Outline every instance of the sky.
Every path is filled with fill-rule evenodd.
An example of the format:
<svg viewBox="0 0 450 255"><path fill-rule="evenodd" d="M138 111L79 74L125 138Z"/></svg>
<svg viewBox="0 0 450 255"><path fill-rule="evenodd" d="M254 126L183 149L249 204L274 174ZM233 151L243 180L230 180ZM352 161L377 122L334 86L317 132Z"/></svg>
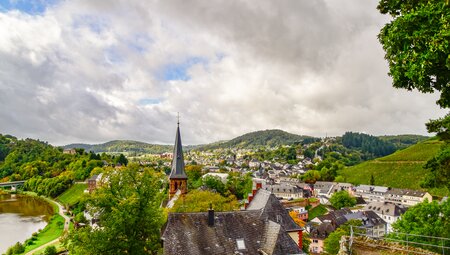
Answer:
<svg viewBox="0 0 450 255"><path fill-rule="evenodd" d="M338 136L347 131L362 132L375 135L398 134L427 134L424 123L446 113L435 104L438 95L396 89L392 87L383 50L376 36L390 18L376 11L377 0L285 0L281 1L211 0L159 0L66 0L0 0L0 133L43 140L55 145L62 145L76 142L99 143L119 139L127 139L153 143L172 144L175 138L177 115L179 111L183 144L199 144L229 139L256 130L281 129L295 134L317 136Z"/></svg>

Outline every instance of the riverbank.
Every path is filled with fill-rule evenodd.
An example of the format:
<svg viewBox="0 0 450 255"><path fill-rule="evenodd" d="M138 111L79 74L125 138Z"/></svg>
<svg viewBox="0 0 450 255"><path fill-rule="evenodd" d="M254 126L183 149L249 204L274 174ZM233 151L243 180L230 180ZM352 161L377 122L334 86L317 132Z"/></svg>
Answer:
<svg viewBox="0 0 450 255"><path fill-rule="evenodd" d="M25 250L22 254L32 254L36 251L41 249L52 243L58 242L63 233L68 230L70 221L69 217L63 214L63 206L57 202L51 199L41 196L40 196L33 192L28 192L20 191L17 193L24 195L40 198L46 202L52 207L53 211L53 215L47 225L42 230L35 233L23 243ZM10 191L5 193L11 193Z"/></svg>

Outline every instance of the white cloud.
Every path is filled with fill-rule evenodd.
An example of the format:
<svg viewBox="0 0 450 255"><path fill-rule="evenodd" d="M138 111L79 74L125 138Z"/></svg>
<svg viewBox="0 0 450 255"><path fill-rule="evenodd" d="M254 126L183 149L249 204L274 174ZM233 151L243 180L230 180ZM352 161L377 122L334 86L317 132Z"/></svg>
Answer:
<svg viewBox="0 0 450 255"><path fill-rule="evenodd" d="M79 0L61 2L51 6L42 14L30 15L17 10L0 13L0 132L23 137L27 136L61 144L73 142L101 142L113 139L134 139L149 142L173 143L177 111L181 113L183 139L186 144L202 143L231 138L242 133L261 129L278 128L299 134L320 136L339 135L348 130L368 132L374 134L425 133L424 122L444 114L434 103L436 96L396 90L392 88L384 55L375 35L388 19L376 11L376 0L366 1L258 1L258 5L242 1L100 1ZM186 80L163 80L168 67L178 75Z"/></svg>

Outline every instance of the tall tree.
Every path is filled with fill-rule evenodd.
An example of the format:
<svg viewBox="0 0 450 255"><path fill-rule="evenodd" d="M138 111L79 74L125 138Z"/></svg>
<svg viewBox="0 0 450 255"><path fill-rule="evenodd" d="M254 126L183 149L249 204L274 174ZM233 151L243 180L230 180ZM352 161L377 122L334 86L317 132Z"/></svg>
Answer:
<svg viewBox="0 0 450 255"><path fill-rule="evenodd" d="M337 209L340 209L344 207L351 207L355 205L356 205L356 198L352 197L348 192L344 190L345 191L340 191L333 194L330 199L329 202L330 200L331 205Z"/></svg>
<svg viewBox="0 0 450 255"><path fill-rule="evenodd" d="M436 103L443 108L450 108L450 0L380 0L378 7L381 13L391 15L392 21L384 26L379 35L379 39L386 53L385 57L389 64L389 74L393 79L393 87L411 90L416 89L421 92L426 93L440 92L440 98ZM450 113L443 118L432 120L426 124L429 132L436 132L440 138L447 142L439 158L428 164L432 171L421 186L428 186L437 185L450 187L448 179L444 184L431 181L440 176L450 176L450 154L444 152L449 148L450 134Z"/></svg>
<svg viewBox="0 0 450 255"><path fill-rule="evenodd" d="M397 88L402 88L410 90L416 89L421 92L430 93L437 91L441 93L440 98L437 102L440 106L446 108L450 107L450 32L450 6L448 0L380 0L378 8L381 13L391 15L392 21L384 26L379 35L379 39L386 53L385 57L388 61L390 70L389 74L393 79L393 86Z"/></svg>
<svg viewBox="0 0 450 255"><path fill-rule="evenodd" d="M72 254L157 254L160 247L160 230L164 221L163 211L160 207L162 199L161 189L163 185L163 175L148 168L141 168L137 165L132 164L118 171L105 172L107 182L100 186L88 199L87 206L88 212L99 219L99 228L86 227L77 229L71 232L65 242L66 246Z"/></svg>

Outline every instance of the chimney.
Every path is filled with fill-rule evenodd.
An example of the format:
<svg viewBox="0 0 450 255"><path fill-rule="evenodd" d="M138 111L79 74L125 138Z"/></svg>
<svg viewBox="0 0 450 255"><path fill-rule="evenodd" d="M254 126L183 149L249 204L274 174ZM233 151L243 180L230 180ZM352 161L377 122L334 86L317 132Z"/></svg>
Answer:
<svg viewBox="0 0 450 255"><path fill-rule="evenodd" d="M262 188L262 183L260 182L256 182L256 190L258 190Z"/></svg>
<svg viewBox="0 0 450 255"><path fill-rule="evenodd" d="M210 209L208 211L208 226L213 227L214 225L214 210L212 208L212 204L210 204Z"/></svg>
<svg viewBox="0 0 450 255"><path fill-rule="evenodd" d="M299 237L298 245L300 249L301 250L302 250L303 242L302 237L303 239L303 229L302 229L298 231L298 239Z"/></svg>
<svg viewBox="0 0 450 255"><path fill-rule="evenodd" d="M253 194L249 194L248 197L248 201L250 204L253 198Z"/></svg>

